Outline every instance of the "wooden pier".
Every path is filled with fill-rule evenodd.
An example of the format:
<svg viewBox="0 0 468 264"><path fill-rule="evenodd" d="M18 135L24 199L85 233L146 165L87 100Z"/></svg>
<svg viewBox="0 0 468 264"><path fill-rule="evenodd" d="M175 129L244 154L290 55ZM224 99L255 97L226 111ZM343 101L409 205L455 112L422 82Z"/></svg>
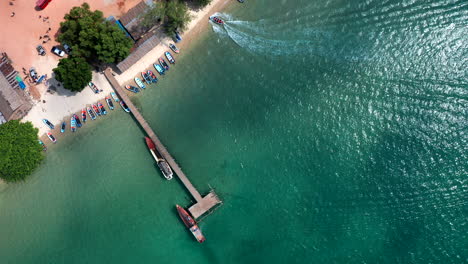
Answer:
<svg viewBox="0 0 468 264"><path fill-rule="evenodd" d="M193 185L173 158L162 143L146 121L138 110L133 104L127 95L124 89L122 88L114 77L111 69L109 67L103 72L113 88L120 97L127 104L135 118L146 133L152 140L155 144L158 151L168 163L171 167L174 173L175 173L195 200L197 202L189 208L190 214L196 219L203 215L222 202L212 189L209 194L203 197Z"/></svg>

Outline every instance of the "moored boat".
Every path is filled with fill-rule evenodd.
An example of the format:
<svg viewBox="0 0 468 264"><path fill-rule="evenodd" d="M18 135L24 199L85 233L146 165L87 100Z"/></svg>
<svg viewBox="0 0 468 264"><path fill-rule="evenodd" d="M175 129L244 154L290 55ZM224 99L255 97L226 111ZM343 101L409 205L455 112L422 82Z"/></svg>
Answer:
<svg viewBox="0 0 468 264"><path fill-rule="evenodd" d="M46 119L42 119L43 123L47 125L50 129L54 129L54 126L50 121Z"/></svg>
<svg viewBox="0 0 468 264"><path fill-rule="evenodd" d="M83 125L82 124L79 118L75 113L73 116L73 118L74 118L78 128L79 128Z"/></svg>
<svg viewBox="0 0 468 264"><path fill-rule="evenodd" d="M199 243L203 243L206 240L199 227L197 226L199 225L195 225L189 228L189 229L194 236L196 238Z"/></svg>
<svg viewBox="0 0 468 264"><path fill-rule="evenodd" d="M64 133L66 128L66 122L64 121L61 126L61 133Z"/></svg>
<svg viewBox="0 0 468 264"><path fill-rule="evenodd" d="M184 224L187 228L191 228L193 226L197 224L196 222L185 209L178 205L176 205L177 210L180 218L181 218Z"/></svg>
<svg viewBox="0 0 468 264"><path fill-rule="evenodd" d="M56 139L49 131L47 134L47 135L50 140L54 143L56 143L57 140Z"/></svg>
<svg viewBox="0 0 468 264"><path fill-rule="evenodd" d="M94 92L94 93L98 94L99 93L99 89L97 87L93 82L89 82L88 85Z"/></svg>
<svg viewBox="0 0 468 264"><path fill-rule="evenodd" d="M96 119L96 115L92 108L88 106L87 109L87 111L93 121L94 120Z"/></svg>
<svg viewBox="0 0 468 264"><path fill-rule="evenodd" d="M43 150L43 151L47 151L47 147L46 146L43 142L44 141L38 140L39 144L42 146Z"/></svg>
<svg viewBox="0 0 468 264"><path fill-rule="evenodd" d="M175 59L173 57L170 52L166 51L165 54L165 55L169 62L173 64L175 63Z"/></svg>
<svg viewBox="0 0 468 264"><path fill-rule="evenodd" d="M156 162L163 175L167 180L171 180L173 177L173 172L171 168L167 162L157 150L155 145L153 141L148 137L145 137L145 139L147 146Z"/></svg>
<svg viewBox="0 0 468 264"><path fill-rule="evenodd" d="M121 106L125 112L130 113L130 109L129 108L123 100L121 100L120 103Z"/></svg>
<svg viewBox="0 0 468 264"><path fill-rule="evenodd" d="M134 78L136 84L140 87L140 88L145 89L146 87L142 81L137 77Z"/></svg>
<svg viewBox="0 0 468 264"><path fill-rule="evenodd" d="M82 112L82 120L85 124L86 123L87 119L86 111L83 107Z"/></svg>
<svg viewBox="0 0 468 264"><path fill-rule="evenodd" d="M97 116L101 116L101 112L98 107L94 104L93 103L92 107L94 111L97 115Z"/></svg>
<svg viewBox="0 0 468 264"><path fill-rule="evenodd" d="M165 73L165 71L163 67L159 64L156 63L154 64L153 65L156 70L160 75L164 75Z"/></svg>
<svg viewBox="0 0 468 264"><path fill-rule="evenodd" d="M98 102L98 106L102 114L105 115L107 114L107 112L105 108L101 102Z"/></svg>
<svg viewBox="0 0 468 264"><path fill-rule="evenodd" d="M110 93L112 98L113 98L115 102L119 102L120 100L115 92L112 92Z"/></svg>
<svg viewBox="0 0 468 264"><path fill-rule="evenodd" d="M158 60L160 64L165 70L165 71L169 70L169 65L167 64L163 58L159 58Z"/></svg>
<svg viewBox="0 0 468 264"><path fill-rule="evenodd" d="M139 88L138 88L134 86L129 85L125 85L125 89L127 89L129 91L136 93L140 92Z"/></svg>
<svg viewBox="0 0 468 264"><path fill-rule="evenodd" d="M76 121L74 117L72 115L70 123L70 128L72 132L75 132L76 130Z"/></svg>
<svg viewBox="0 0 468 264"><path fill-rule="evenodd" d="M170 43L169 46L171 49L172 50L176 53L178 54L180 52L179 49L174 45L176 44Z"/></svg>
<svg viewBox="0 0 468 264"><path fill-rule="evenodd" d="M114 110L114 106L112 101L109 97L105 97L105 102L106 100L107 104L111 110Z"/></svg>
<svg viewBox="0 0 468 264"><path fill-rule="evenodd" d="M210 19L208 20L210 20L215 23L220 25L224 25L224 21L220 18L216 16L212 16L208 18Z"/></svg>
<svg viewBox="0 0 468 264"><path fill-rule="evenodd" d="M146 83L150 84L152 82L151 78L148 74L147 72L141 72L141 74Z"/></svg>
<svg viewBox="0 0 468 264"><path fill-rule="evenodd" d="M150 70L148 70L147 73L151 79L152 82L155 83L159 80L158 79L156 75Z"/></svg>

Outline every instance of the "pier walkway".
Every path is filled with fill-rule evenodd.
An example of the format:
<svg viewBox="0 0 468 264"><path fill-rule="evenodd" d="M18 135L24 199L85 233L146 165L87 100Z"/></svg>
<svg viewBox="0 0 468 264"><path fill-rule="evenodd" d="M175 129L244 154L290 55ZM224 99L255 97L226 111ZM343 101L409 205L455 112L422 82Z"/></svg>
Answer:
<svg viewBox="0 0 468 264"><path fill-rule="evenodd" d="M174 173L175 173L195 200L197 202L189 208L190 214L196 219L208 212L218 204L222 203L221 201L213 190L207 195L203 197L193 185L173 158L162 143L138 110L133 104L123 88L122 88L114 77L111 69L107 68L104 73L111 85L122 100L124 100L127 105L130 109L135 118L146 133L152 140L155 144L158 151L168 163L171 167Z"/></svg>

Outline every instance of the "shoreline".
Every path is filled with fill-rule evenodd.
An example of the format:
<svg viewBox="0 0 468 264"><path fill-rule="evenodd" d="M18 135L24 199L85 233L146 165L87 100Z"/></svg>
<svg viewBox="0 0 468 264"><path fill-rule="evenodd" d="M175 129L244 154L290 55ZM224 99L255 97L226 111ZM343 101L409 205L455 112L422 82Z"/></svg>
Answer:
<svg viewBox="0 0 468 264"><path fill-rule="evenodd" d="M76 114L81 117L81 109L100 100L106 106L107 106L103 99L111 93L113 89L102 72L93 72L93 81L103 92L96 94L88 87L78 93L73 93L67 90L62 87L58 87L56 92L52 94L46 91L46 87L39 101L34 101L33 107L21 121L31 121L33 126L39 129L39 138L47 144L48 140L46 134L50 129L43 124L42 119L47 119L59 128L63 121L67 122L67 127L69 130L69 120L64 119L74 114ZM234 1L230 0L213 0L210 4L203 8L196 10L188 9L192 19L186 29L181 35L184 40L176 45L181 49L181 53L183 53L183 48L187 47L194 39L208 27L209 23L208 19L211 14L220 11ZM120 74L115 76L120 85L124 85L133 82L134 78L140 75L141 71L148 69L152 69L157 58L163 56L165 51L169 50L168 44L174 42L167 36L155 47L126 71ZM58 136L57 130L54 128L54 136Z"/></svg>

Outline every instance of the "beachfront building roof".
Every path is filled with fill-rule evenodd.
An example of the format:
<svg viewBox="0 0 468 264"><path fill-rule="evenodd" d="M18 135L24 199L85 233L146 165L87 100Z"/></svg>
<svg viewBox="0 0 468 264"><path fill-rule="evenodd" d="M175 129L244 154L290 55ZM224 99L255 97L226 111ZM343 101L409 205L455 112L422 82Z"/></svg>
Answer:
<svg viewBox="0 0 468 264"><path fill-rule="evenodd" d="M135 44L129 56L121 62L117 64L117 68L122 72L126 71L128 69L143 57L147 53L159 44L162 36L159 36L160 32L157 33L149 28L142 27L140 24L142 19L142 15L155 3L151 0L144 0L139 3L134 7L132 8L117 21L118 25L124 28L124 29L131 37L135 42Z"/></svg>
<svg viewBox="0 0 468 264"><path fill-rule="evenodd" d="M32 105L29 99L19 87L16 77L18 73L11 64L11 62L6 53L2 53L0 56L0 115L1 119L0 123L5 120L19 119L23 117L31 109Z"/></svg>

